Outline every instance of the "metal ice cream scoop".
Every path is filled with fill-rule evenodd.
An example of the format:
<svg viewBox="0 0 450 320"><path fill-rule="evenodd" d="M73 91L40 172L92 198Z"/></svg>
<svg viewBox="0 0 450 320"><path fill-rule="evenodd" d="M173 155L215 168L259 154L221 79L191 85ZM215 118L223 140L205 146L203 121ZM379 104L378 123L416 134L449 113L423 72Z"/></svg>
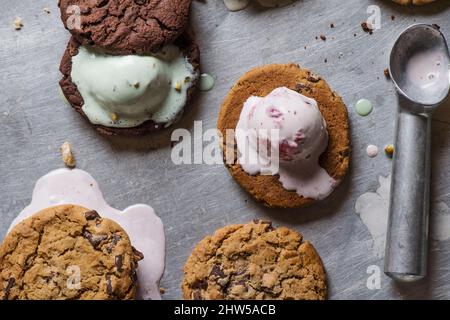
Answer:
<svg viewBox="0 0 450 320"><path fill-rule="evenodd" d="M448 95L450 85L449 56L449 50L445 39L438 27L424 24L418 24L410 27L401 33L392 50L390 58L390 74L399 94L400 105L397 120L395 147L391 185L391 190L385 259L385 273L392 278L399 281L414 281L425 277L427 266L427 256L430 195L430 142L432 114Z"/></svg>

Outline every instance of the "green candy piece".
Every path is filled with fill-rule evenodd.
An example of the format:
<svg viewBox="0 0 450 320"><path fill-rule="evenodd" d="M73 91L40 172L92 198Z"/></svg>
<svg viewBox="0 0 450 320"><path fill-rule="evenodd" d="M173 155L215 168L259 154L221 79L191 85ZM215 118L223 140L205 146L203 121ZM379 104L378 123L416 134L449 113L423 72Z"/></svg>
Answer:
<svg viewBox="0 0 450 320"><path fill-rule="evenodd" d="M366 116L370 114L373 111L373 107L372 102L366 99L361 99L355 104L356 112L361 116Z"/></svg>

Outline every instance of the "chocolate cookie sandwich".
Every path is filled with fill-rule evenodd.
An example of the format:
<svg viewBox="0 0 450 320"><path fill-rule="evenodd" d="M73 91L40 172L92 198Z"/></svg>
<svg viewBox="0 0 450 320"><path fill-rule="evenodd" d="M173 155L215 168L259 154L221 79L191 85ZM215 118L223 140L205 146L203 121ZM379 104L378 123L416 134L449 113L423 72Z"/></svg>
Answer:
<svg viewBox="0 0 450 320"><path fill-rule="evenodd" d="M63 75L60 85L65 96L74 109L82 115L101 133L107 135L141 135L168 127L180 118L186 105L191 98L195 90L199 74L199 63L200 55L198 47L189 34L185 33L172 44L166 45L159 51L150 55L137 55L115 56L107 54L91 47L83 46L74 38L71 39L61 62L60 70Z"/></svg>
<svg viewBox="0 0 450 320"><path fill-rule="evenodd" d="M15 300L15 299L38 300L69 299L92 300L134 299L137 291L137 271L138 263L143 257L141 253L134 249L126 232L114 221L101 218L97 212L79 206L69 205L46 208L16 225L6 237L0 247L0 299Z"/></svg>
<svg viewBox="0 0 450 320"><path fill-rule="evenodd" d="M424 5L436 1L434 0L391 0L399 4L404 5Z"/></svg>
<svg viewBox="0 0 450 320"><path fill-rule="evenodd" d="M61 17L64 24L72 35L60 65L60 70L63 75L60 85L65 96L73 108L83 116L101 133L107 135L125 135L138 136L169 127L179 119L196 88L199 75L199 50L190 31L186 31L189 15L191 0L120 0L116 1L60 0Z"/></svg>
<svg viewBox="0 0 450 320"><path fill-rule="evenodd" d="M294 64L274 64L253 69L240 78L224 100L219 116L217 126L224 138L222 145L226 165L234 179L256 199L269 207L292 208L304 207L327 197L343 179L349 167L350 149L349 126L347 109L341 98L335 93L321 77Z"/></svg>
<svg viewBox="0 0 450 320"><path fill-rule="evenodd" d="M172 43L183 33L188 22L191 0L103 0L99 1L85 0L59 0L59 4L62 20L65 26L82 45L100 49L108 53L116 55L150 54L155 52L165 45Z"/></svg>
<svg viewBox="0 0 450 320"><path fill-rule="evenodd" d="M264 300L322 300L326 298L327 291L326 284L326 274L320 257L311 243L303 240L302 235L285 227L275 228L269 222L255 221L244 225L230 225L218 230L211 236L205 238L199 242L188 259L184 269L184 279L182 285L184 299L203 300L247 300L251 299Z"/></svg>

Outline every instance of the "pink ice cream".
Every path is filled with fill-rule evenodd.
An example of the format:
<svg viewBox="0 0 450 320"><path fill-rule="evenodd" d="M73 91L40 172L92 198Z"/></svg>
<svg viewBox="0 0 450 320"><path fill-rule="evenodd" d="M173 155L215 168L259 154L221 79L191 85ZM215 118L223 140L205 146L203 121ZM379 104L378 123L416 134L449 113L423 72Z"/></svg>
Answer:
<svg viewBox="0 0 450 320"><path fill-rule="evenodd" d="M319 157L326 150L328 143L328 134L326 128L326 123L322 116L315 100L311 99L285 87L281 87L274 90L265 97L252 96L245 103L236 130L236 140L239 153L239 161L244 170L251 175L260 174L279 175L280 181L285 189L296 192L303 197L315 199L322 199L328 196L338 183L319 165Z"/></svg>

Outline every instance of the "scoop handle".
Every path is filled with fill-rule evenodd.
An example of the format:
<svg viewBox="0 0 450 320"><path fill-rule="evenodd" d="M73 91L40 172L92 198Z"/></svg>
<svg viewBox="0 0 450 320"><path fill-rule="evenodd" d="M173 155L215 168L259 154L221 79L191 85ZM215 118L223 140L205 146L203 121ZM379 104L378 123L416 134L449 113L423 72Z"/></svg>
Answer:
<svg viewBox="0 0 450 320"><path fill-rule="evenodd" d="M397 122L391 186L388 226L386 243L385 262L385 273L396 281L416 281L426 276L427 268L427 257L430 199L430 168L431 126L431 114L415 114L400 106Z"/></svg>

